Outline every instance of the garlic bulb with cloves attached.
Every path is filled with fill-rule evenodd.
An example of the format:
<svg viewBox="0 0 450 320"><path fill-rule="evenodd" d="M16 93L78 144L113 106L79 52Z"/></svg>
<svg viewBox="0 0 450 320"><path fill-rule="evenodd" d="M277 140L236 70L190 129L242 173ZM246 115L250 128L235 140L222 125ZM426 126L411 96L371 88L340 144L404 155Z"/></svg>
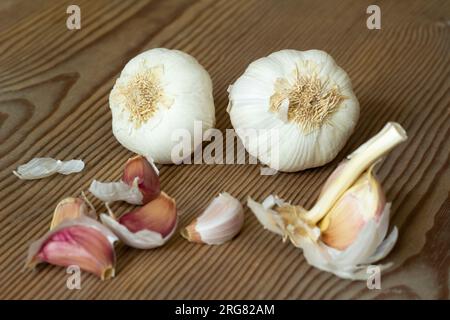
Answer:
<svg viewBox="0 0 450 320"><path fill-rule="evenodd" d="M294 245L302 249L307 262L322 270L331 272L340 277L348 279L359 280L367 278L367 267L387 256L394 246L399 232L394 228L387 236L391 203L386 203L380 183L373 173L373 167L388 152L397 145L407 139L406 133L398 123L388 123L378 134L362 145L337 167L327 180L315 205L309 211L300 206L292 205L277 197L272 195L266 198L261 204L249 198L248 205L262 225L269 230L289 239ZM392 264L380 265L380 269L386 268Z"/></svg>
<svg viewBox="0 0 450 320"><path fill-rule="evenodd" d="M158 163L172 163L171 151L178 141L172 141L171 136L174 131L178 129L188 130L192 138L194 134L194 121L202 121L202 131L212 128L215 124L215 111L212 92L212 84L209 74L192 56L180 51L161 48L155 48L142 53L132 59L127 63L115 84L109 99L112 116L113 133L119 142L128 149L138 154L150 156ZM198 147L191 138L191 151Z"/></svg>
<svg viewBox="0 0 450 320"><path fill-rule="evenodd" d="M345 71L336 64L332 57L325 52L317 50L302 51L290 50L281 50L251 63L243 74L229 89L229 104L228 111L233 126L248 152L263 163L276 170L291 172L324 165L333 159L342 148L353 131L359 116L359 103L353 92L351 82ZM267 143L267 130L276 130L278 137L278 156L271 155L271 144Z"/></svg>

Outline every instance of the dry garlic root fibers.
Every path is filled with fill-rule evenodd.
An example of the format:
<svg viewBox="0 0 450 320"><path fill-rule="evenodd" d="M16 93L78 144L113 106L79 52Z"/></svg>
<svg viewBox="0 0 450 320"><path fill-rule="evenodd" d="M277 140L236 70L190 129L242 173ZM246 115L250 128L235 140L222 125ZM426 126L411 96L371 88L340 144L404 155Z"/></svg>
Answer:
<svg viewBox="0 0 450 320"><path fill-rule="evenodd" d="M228 111L233 126L248 152L270 167L277 170L291 172L324 165L333 159L343 147L354 129L359 117L359 103L353 92L351 82L345 71L336 64L332 57L323 51L315 50L304 51L282 50L252 62L241 77L229 88L229 104ZM267 141L266 132L272 129L279 133L279 156L274 158L271 152L272 147Z"/></svg>
<svg viewBox="0 0 450 320"><path fill-rule="evenodd" d="M249 198L247 204L264 227L271 231L289 239L295 246L303 249L304 256L310 264L318 268L335 274L340 277L350 279L367 279L366 267L384 258L392 249L397 239L398 232L396 228L386 237L389 225L390 203L385 203L385 197L379 182L374 174L374 165L397 145L407 139L406 132L398 123L388 123L378 134L362 145L348 157L330 176L325 184L315 205L309 211L299 206L292 205L275 196L269 196L260 204ZM380 266L386 269L389 265Z"/></svg>

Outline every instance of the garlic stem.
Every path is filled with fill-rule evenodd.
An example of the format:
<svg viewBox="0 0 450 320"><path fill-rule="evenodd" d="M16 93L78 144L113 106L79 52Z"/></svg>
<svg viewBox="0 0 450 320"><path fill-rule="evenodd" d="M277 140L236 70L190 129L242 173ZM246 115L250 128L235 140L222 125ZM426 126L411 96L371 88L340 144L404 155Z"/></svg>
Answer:
<svg viewBox="0 0 450 320"><path fill-rule="evenodd" d="M400 143L406 140L407 136L405 131L400 124L393 122L388 122L381 131L362 145L350 155L348 157L349 159L338 179L323 193L311 210L305 213L305 219L315 224L323 218L343 193L350 188L353 183L359 178L362 173L366 170L374 163Z"/></svg>

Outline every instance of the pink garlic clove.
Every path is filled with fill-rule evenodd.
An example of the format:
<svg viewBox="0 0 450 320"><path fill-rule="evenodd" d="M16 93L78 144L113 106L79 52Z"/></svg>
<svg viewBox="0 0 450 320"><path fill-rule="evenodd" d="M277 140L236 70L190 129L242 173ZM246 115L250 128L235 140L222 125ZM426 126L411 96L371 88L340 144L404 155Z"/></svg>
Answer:
<svg viewBox="0 0 450 320"><path fill-rule="evenodd" d="M62 222L59 226L49 232L30 246L28 255L27 264L29 267L33 268L38 264L45 262L54 265L67 267L71 265L77 265L83 270L94 274L103 280L113 277L115 272L115 261L114 242L118 240L116 236L104 226L95 220L87 217L81 217Z"/></svg>

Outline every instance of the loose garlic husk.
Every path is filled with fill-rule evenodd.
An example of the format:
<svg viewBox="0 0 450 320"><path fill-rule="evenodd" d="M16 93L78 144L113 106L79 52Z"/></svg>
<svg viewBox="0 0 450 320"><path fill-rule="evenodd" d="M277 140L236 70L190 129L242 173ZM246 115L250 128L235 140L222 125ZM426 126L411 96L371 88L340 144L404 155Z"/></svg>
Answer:
<svg viewBox="0 0 450 320"><path fill-rule="evenodd" d="M257 60L250 64L244 73L229 89L229 104L228 111L233 126L248 152L263 163L276 170L291 172L324 165L336 157L352 133L359 118L359 103L353 92L351 82L345 71L338 66L330 55L318 50L301 51L291 50L282 50ZM267 142L266 132L275 129L278 133L278 156L273 155L273 146Z"/></svg>
<svg viewBox="0 0 450 320"><path fill-rule="evenodd" d="M71 160L63 161L51 158L34 158L27 163L19 166L13 173L15 175L19 178L25 180L32 180L44 178L52 175L57 173L65 175L68 175L73 173L77 173L83 170L85 166L84 162L81 160Z"/></svg>
<svg viewBox="0 0 450 320"><path fill-rule="evenodd" d="M229 194L225 192L222 193L212 201L202 214L181 231L182 236L188 240L194 242L212 245L218 245L230 240L240 232L244 222L244 215L242 206L240 202Z"/></svg>
<svg viewBox="0 0 450 320"><path fill-rule="evenodd" d="M128 62L114 86L109 99L112 116L113 133L119 142L128 149L138 154L151 156L158 163L172 163L171 153L173 148L178 142L171 139L172 133L178 129L185 129L194 137L194 121L201 121L203 132L215 126L215 111L212 92L212 83L208 72L191 56L181 51L158 48L143 52ZM191 138L191 151L198 147Z"/></svg>
<svg viewBox="0 0 450 320"><path fill-rule="evenodd" d="M175 201L162 191L158 197L147 204L117 218L106 203L109 214L101 214L100 218L103 224L113 231L119 238L123 242L129 246L141 249L149 249L161 246L169 240L176 230L178 218Z"/></svg>
<svg viewBox="0 0 450 320"><path fill-rule="evenodd" d="M121 181L115 182L107 182L105 183L93 180L90 186L89 191L96 197L104 202L109 203L116 201L125 201L131 204L141 205L149 202L156 198L160 193L159 171L153 163L153 159L140 156L136 156L127 160L125 165Z"/></svg>
<svg viewBox="0 0 450 320"><path fill-rule="evenodd" d="M261 205L249 198L247 204L264 227L271 231L289 239L296 246L303 249L304 255L308 262L319 269L333 273L342 278L358 280L367 278L367 266L382 259L393 249L399 233L396 228L386 237L389 225L390 203L385 204L385 198L380 184L373 173L373 166L393 148L407 139L406 133L398 123L388 123L378 134L362 145L337 167L326 182L316 203L311 210L307 210L299 206L294 206L275 196L268 196ZM388 267L392 264L381 265L381 269Z"/></svg>
<svg viewBox="0 0 450 320"><path fill-rule="evenodd" d="M73 265L77 265L81 269L94 274L103 280L114 277L115 271L115 259L114 244L118 239L110 230L100 223L95 220L84 216L78 218L66 220L62 222L54 229L50 231L30 246L28 253L27 266L33 268L38 264L45 262L54 265L67 267Z"/></svg>

